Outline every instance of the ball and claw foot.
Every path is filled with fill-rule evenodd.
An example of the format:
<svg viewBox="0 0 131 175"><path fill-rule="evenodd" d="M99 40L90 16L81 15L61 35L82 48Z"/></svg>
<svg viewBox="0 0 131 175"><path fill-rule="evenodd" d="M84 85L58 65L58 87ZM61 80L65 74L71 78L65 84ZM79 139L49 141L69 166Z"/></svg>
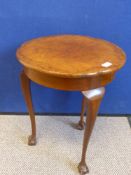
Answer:
<svg viewBox="0 0 131 175"><path fill-rule="evenodd" d="M28 139L28 145L30 145L31 146L36 145L36 137L31 135L30 135Z"/></svg>
<svg viewBox="0 0 131 175"><path fill-rule="evenodd" d="M85 126L85 122L78 121L80 122L77 124L77 129L80 130L84 130Z"/></svg>
<svg viewBox="0 0 131 175"><path fill-rule="evenodd" d="M89 171L89 170L86 164L82 164L80 163L78 167L78 168L80 175L84 175L90 172Z"/></svg>

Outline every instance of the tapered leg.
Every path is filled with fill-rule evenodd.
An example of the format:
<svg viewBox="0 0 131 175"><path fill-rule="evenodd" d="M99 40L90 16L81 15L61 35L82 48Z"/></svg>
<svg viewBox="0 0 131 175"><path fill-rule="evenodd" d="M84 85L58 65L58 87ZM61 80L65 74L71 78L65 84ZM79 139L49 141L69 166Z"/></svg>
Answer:
<svg viewBox="0 0 131 175"><path fill-rule="evenodd" d="M80 120L77 125L77 129L82 130L84 129L85 125L84 119L84 115L86 111L87 106L86 103L87 105L87 100L85 96L83 96L82 102L81 113Z"/></svg>
<svg viewBox="0 0 131 175"><path fill-rule="evenodd" d="M87 99L88 111L87 110L86 124L84 136L83 145L82 155L81 162L79 164L78 168L81 175L83 175L89 172L88 167L87 167L85 159L86 159L86 154L87 148L89 141L93 128L96 118L96 117L100 104L105 92L105 89L103 88L100 88L92 90L83 93Z"/></svg>
<svg viewBox="0 0 131 175"><path fill-rule="evenodd" d="M30 84L30 80L23 71L20 76L21 84L22 89L26 104L29 112L31 123L32 133L29 137L28 140L28 144L31 145L35 145L36 143L36 128L35 117L33 109L32 101L31 96Z"/></svg>

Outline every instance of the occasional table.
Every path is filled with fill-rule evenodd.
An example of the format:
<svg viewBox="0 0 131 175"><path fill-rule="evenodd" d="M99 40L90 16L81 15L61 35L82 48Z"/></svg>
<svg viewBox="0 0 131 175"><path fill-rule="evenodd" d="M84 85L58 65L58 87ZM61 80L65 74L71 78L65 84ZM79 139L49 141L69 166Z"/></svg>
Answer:
<svg viewBox="0 0 131 175"><path fill-rule="evenodd" d="M83 95L81 115L80 120L77 126L78 129L84 129L85 124L85 129L83 142L82 157L78 167L80 174L85 174L89 172L88 168L86 164L86 151L96 118L97 114L100 104L105 92L105 86L113 80L116 73L125 63L125 53L117 46L111 43L104 40L99 39L85 36L77 35L57 35L55 36L51 36L36 38L24 43L17 51L17 57L19 61L23 66L23 70L20 76L21 81L22 89L28 109L31 121L32 133L29 137L28 144L31 145L36 145L36 132L35 115L33 111L32 101L31 99L30 82L31 80L39 84L47 87L61 90L74 91L81 91ZM84 114L88 106L86 122L84 125Z"/></svg>

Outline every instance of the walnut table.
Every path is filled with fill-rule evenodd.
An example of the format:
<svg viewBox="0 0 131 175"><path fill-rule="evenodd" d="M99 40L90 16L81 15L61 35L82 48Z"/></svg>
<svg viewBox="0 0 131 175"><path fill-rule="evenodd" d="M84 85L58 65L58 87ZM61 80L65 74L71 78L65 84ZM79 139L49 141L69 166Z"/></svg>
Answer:
<svg viewBox="0 0 131 175"><path fill-rule="evenodd" d="M37 38L27 42L22 45L17 51L17 57L19 61L23 66L23 70L20 76L22 88L26 103L29 111L31 122L32 129L32 133L29 139L29 145L36 145L36 131L35 116L33 110L31 97L30 84L30 80L31 80L41 85L51 88L70 91L70 90L77 91L81 91L83 95L82 109L81 114L80 120L77 127L79 129L84 129L84 125L85 125L85 129L83 143L82 157L78 167L80 174L85 174L88 172L88 168L86 164L86 153L87 147L89 140L95 121L96 117L100 104L105 92L104 86L111 82L114 78L115 73L124 65L125 61L125 55L123 51L117 46L107 41L90 37L77 35L59 35L55 36L52 36ZM86 125L84 122L83 116L88 105L88 108L86 120Z"/></svg>

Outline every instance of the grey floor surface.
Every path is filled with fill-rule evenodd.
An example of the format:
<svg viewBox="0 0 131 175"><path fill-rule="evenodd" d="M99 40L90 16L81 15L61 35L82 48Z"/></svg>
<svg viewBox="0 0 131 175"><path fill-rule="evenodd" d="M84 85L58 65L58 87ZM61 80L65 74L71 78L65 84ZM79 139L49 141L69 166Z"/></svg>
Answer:
<svg viewBox="0 0 131 175"><path fill-rule="evenodd" d="M37 138L38 142L36 146L31 147L27 145L27 137L30 132L30 124L28 116L17 116L1 115L0 118L0 175L75 175L79 174L77 170L77 166L79 162L81 157L81 153L83 136L83 131L76 130L72 127L74 123L78 123L79 117L53 116L36 116L37 124ZM96 123L94 130L91 137L90 143L88 148L87 159L87 163L89 167L90 171L89 175L131 175L131 130L128 121L126 117L98 117Z"/></svg>

